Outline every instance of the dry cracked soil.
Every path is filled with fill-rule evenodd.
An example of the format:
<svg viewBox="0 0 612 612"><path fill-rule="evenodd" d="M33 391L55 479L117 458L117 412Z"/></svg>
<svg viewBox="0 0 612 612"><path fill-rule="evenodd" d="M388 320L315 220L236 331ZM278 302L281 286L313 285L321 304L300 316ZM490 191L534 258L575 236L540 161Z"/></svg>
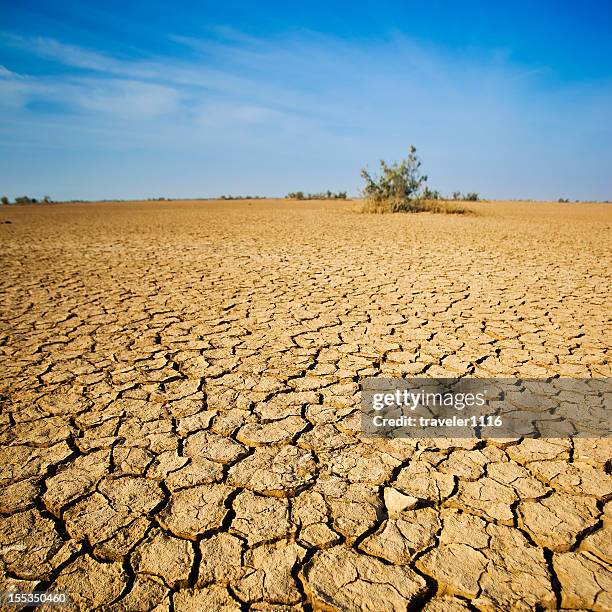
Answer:
<svg viewBox="0 0 612 612"><path fill-rule="evenodd" d="M603 204L481 203L471 205L478 215L367 216L353 213L351 203L239 202L145 202L6 207L0 209L1 254L0 589L67 591L78 610L417 610L436 612L469 610L612 609L612 509L611 442L605 439L414 440L367 438L358 431L359 381L368 376L610 377L610 238L612 207Z"/></svg>

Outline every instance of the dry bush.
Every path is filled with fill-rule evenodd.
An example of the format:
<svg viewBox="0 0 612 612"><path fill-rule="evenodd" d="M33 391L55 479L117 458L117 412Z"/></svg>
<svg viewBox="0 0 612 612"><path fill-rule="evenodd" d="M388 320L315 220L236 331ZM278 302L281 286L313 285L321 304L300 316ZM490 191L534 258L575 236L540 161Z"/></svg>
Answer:
<svg viewBox="0 0 612 612"><path fill-rule="evenodd" d="M443 200L430 200L422 199L400 200L373 198L366 198L359 203L356 210L361 213L369 213L380 214L402 212L409 212L413 213L426 212L444 214L466 214L472 212L456 203Z"/></svg>
<svg viewBox="0 0 612 612"><path fill-rule="evenodd" d="M455 203L444 200L423 200L421 203L421 212L428 212L446 214L468 214L473 212L470 210Z"/></svg>

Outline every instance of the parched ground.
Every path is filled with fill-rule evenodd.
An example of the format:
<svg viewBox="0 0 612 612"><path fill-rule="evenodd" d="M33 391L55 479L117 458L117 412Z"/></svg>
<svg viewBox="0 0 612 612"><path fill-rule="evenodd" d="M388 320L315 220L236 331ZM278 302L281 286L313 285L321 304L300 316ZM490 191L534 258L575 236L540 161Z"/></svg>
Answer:
<svg viewBox="0 0 612 612"><path fill-rule="evenodd" d="M610 377L611 250L612 206L598 204L477 203L478 216L411 215L368 216L352 213L350 203L260 201L73 204L0 208L1 269L0 588L67 590L78 609L128 610L365 610L529 610L537 607L612 610L612 485L610 440L401 440L387 441L360 436L357 412L359 379L373 375L575 377Z"/></svg>

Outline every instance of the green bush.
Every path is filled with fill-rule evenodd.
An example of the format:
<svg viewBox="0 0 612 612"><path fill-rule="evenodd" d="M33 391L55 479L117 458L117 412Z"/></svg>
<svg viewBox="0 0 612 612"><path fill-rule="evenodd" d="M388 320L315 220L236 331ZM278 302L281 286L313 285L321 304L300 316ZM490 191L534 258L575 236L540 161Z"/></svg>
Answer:
<svg viewBox="0 0 612 612"><path fill-rule="evenodd" d="M371 208L373 212L413 212L419 210L419 203L428 176L421 174L421 162L416 153L416 148L410 145L408 158L398 163L387 164L384 160L380 161L381 176L372 176L365 167L361 171L361 175L366 184L362 191L367 207Z"/></svg>
<svg viewBox="0 0 612 612"><path fill-rule="evenodd" d="M8 197L4 196L3 195L0 199L0 203L3 205L7 205L10 204L10 201Z"/></svg>
<svg viewBox="0 0 612 612"><path fill-rule="evenodd" d="M427 178L421 171L422 163L416 153L416 148L411 145L409 149L408 157L399 163L388 164L383 160L379 161L381 172L379 176L372 176L365 168L361 170L361 176L365 181L365 187L361 190L364 198L363 212L385 213L390 212L418 212L422 211L441 212L460 212L456 207L451 211L451 207L447 205L434 206L431 202L442 198L437 190L431 190L426 186Z"/></svg>
<svg viewBox="0 0 612 612"><path fill-rule="evenodd" d="M464 199L467 201L478 201L479 199L479 197L477 193L473 192L470 192L466 194Z"/></svg>
<svg viewBox="0 0 612 612"><path fill-rule="evenodd" d="M379 213L400 212L428 212L450 214L462 214L469 211L444 200L438 190L431 190L426 186L427 176L421 173L421 161L417 155L415 146L410 146L408 157L399 163L387 164L384 160L380 161L381 172L379 176L373 176L365 169L361 169L361 175L366 184L362 191L362 195L364 199L361 212Z"/></svg>

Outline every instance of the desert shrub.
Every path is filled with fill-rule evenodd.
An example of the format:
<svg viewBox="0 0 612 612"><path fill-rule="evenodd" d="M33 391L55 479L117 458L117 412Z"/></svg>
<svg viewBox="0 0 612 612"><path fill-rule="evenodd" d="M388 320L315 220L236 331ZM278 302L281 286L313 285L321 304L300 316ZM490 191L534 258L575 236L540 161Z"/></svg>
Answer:
<svg viewBox="0 0 612 612"><path fill-rule="evenodd" d="M38 202L36 198L30 198L26 196L15 197L15 203L18 204L27 204L36 203Z"/></svg>
<svg viewBox="0 0 612 612"><path fill-rule="evenodd" d="M267 199L267 196L253 195L255 196L247 195L243 196L225 195L221 195L218 199L225 200L248 200ZM159 199L165 199L164 197ZM205 199L207 198L202 198Z"/></svg>
<svg viewBox="0 0 612 612"><path fill-rule="evenodd" d="M10 204L10 201L8 197L4 196L3 195L0 199L0 203L3 205L7 205Z"/></svg>
<svg viewBox="0 0 612 612"><path fill-rule="evenodd" d="M347 199L347 192L333 192L328 190L325 192L320 192L312 194L308 194L308 199L323 199L327 200L338 199Z"/></svg>
<svg viewBox="0 0 612 612"><path fill-rule="evenodd" d="M419 212L428 212L446 214L466 214L471 211L452 202L441 199L428 200L422 199L419 204Z"/></svg>
<svg viewBox="0 0 612 612"><path fill-rule="evenodd" d="M379 176L373 176L364 168L360 173L366 184L362 190L363 202L359 212L378 213L403 212L428 212L450 214L462 214L470 211L453 203L444 200L438 190L431 190L426 186L427 176L421 173L421 161L416 154L416 148L411 145L407 158L399 163L386 164L382 159L380 163L381 172Z"/></svg>
<svg viewBox="0 0 612 612"><path fill-rule="evenodd" d="M437 190L430 190L427 186L424 188L423 195L423 199L432 200L438 200L442 199L440 192Z"/></svg>
<svg viewBox="0 0 612 612"><path fill-rule="evenodd" d="M310 200L316 200L347 199L347 192L340 191L336 193L328 190L324 192L318 192L305 194L301 191L288 193L286 197L287 199Z"/></svg>
<svg viewBox="0 0 612 612"><path fill-rule="evenodd" d="M566 198L565 199L563 198L559 198L558 201L560 203L569 203L570 200Z"/></svg>
<svg viewBox="0 0 612 612"><path fill-rule="evenodd" d="M463 195L460 191L456 191L452 193L451 199L455 201L479 201L480 199L478 193L474 192L469 192Z"/></svg>
<svg viewBox="0 0 612 612"><path fill-rule="evenodd" d="M427 178L427 176L421 173L421 161L416 154L416 148L411 145L407 158L399 163L395 162L388 164L383 160L379 161L381 172L379 176L372 176L365 167L361 172L361 176L366 184L362 191L364 198L366 212L415 212L420 210L419 204Z"/></svg>
<svg viewBox="0 0 612 612"><path fill-rule="evenodd" d="M427 176L420 171L422 163L417 155L415 146L410 146L408 157L399 163L387 164L384 160L380 161L380 176L372 176L365 168L361 170L361 175L366 184L362 191L364 200L361 211L376 213L399 212L418 212L422 211L439 212L461 212L458 207L451 207L445 202L435 206L436 201L442 202L440 194L437 190L431 190L426 186Z"/></svg>
<svg viewBox="0 0 612 612"><path fill-rule="evenodd" d="M454 202L443 200L428 200L421 198L417 200L413 200L397 204L391 208L385 201L371 200L366 199L355 209L359 212L368 213L383 214L393 212L404 212L413 213L426 212L444 214L467 214L472 212Z"/></svg>
<svg viewBox="0 0 612 612"><path fill-rule="evenodd" d="M289 199L296 199L300 200L304 199L304 194L301 190L296 192L292 192L288 193L286 197Z"/></svg>

